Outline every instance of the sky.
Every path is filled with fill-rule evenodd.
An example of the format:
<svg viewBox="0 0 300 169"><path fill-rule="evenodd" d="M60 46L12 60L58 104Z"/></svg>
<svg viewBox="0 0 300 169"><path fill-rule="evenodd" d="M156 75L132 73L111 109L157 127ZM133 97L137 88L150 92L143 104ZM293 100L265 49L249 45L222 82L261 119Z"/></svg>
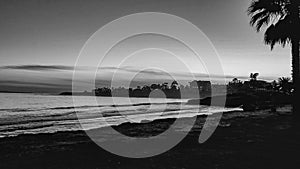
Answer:
<svg viewBox="0 0 300 169"><path fill-rule="evenodd" d="M282 76L290 76L291 68L290 64L291 60L289 45L285 48L278 46L271 52L270 47L263 44L263 33L258 33L249 24L249 18L246 12L251 0L134 0L126 0L122 1L114 0L92 0L88 1L82 0L29 0L25 1L15 0L0 0L0 90L32 91L34 87L36 91L55 91L69 90L72 77L72 70L80 51L87 40L101 27L114 20L127 15L140 12L162 12L178 16L189 21L198 27L210 40L218 52L225 75L229 78L236 77L247 78L251 72L259 72L261 77L267 80L275 79ZM99 81L104 84L108 83L112 71L118 69L112 56L109 63L99 70ZM150 59L132 63L121 69L124 77L131 72L139 71L142 63L149 63ZM151 54L161 55L167 58L172 56L160 51L154 51L150 53L146 51L141 55L151 58ZM199 78L204 78L205 71L199 64L199 69L195 72ZM175 65L168 70L178 74L184 74L184 70L178 70L178 66ZM88 65L82 69L82 77L88 76ZM189 61L193 61L186 56L181 56ZM165 59L162 63L168 64L169 60ZM145 75L149 76L152 71L148 71ZM158 44L163 45L164 41ZM84 89L84 83L81 88Z"/></svg>

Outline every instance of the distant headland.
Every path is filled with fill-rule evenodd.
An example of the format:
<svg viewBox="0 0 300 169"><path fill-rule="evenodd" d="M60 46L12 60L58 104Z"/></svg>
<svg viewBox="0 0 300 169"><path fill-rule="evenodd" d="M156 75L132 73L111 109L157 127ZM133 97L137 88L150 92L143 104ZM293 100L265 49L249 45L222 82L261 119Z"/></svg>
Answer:
<svg viewBox="0 0 300 169"><path fill-rule="evenodd" d="M181 99L189 99L188 104L210 105L212 97L213 98L221 97L219 93L224 93L224 89L227 92L225 107L241 107L245 110L249 110L264 109L288 104L292 104L292 99L294 88L293 84L290 78L282 77L277 80L270 82L258 79L258 73L251 73L248 81L242 81L236 78L232 79L227 85L211 84L211 81L196 81L196 80L189 82L189 85L184 86L179 84L177 81L173 81L170 85L167 83L146 85L144 86L138 86L135 88L129 88L127 89L123 87L113 88L104 87L95 89L90 92L87 91L74 93L70 92L65 92L59 94L61 95L91 96L112 97L129 97L146 98L151 97L158 98ZM215 95L211 94L214 89Z"/></svg>

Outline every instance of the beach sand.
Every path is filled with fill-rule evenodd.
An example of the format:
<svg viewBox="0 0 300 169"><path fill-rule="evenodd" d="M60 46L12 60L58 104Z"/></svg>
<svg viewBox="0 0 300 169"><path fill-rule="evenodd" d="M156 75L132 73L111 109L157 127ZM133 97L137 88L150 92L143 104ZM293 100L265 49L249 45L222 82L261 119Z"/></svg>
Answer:
<svg viewBox="0 0 300 169"><path fill-rule="evenodd" d="M0 169L17 168L74 168L83 169L98 168L102 169L127 168L175 168L234 169L276 169L283 168L285 169L300 168L299 152L300 144L300 138L299 131L292 126L292 114L289 106L280 109L278 112L271 112L267 110L255 112L233 112L224 114L220 124L215 132L209 140L202 144L198 144L198 137L204 123L206 116L198 116L196 124L187 137L172 149L160 155L143 159L130 159L112 154L104 150L94 143L83 131L61 132L51 134L23 135L0 139ZM174 119L167 119L163 120L158 120L144 124L123 124L114 128L130 136L147 136L156 135L168 128L174 121ZM107 130L102 127L101 131Z"/></svg>

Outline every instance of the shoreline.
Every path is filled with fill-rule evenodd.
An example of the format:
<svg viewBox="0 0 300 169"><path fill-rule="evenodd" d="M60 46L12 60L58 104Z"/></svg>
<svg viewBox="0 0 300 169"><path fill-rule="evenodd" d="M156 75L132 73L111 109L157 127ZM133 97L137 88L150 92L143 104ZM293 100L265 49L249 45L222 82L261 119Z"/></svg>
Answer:
<svg viewBox="0 0 300 169"><path fill-rule="evenodd" d="M170 122L170 123L176 120L180 120L182 121L187 120L191 118L203 119L207 117L209 115L207 114L197 114L199 115L195 115L187 117L180 117L174 118L170 117L158 119L150 120L143 120L140 122L126 122L116 125L106 126L84 130L84 129L73 130L61 131L45 133L25 133L16 135L0 137L0 141L2 139L10 138L23 137L33 137L36 135L50 135L72 133L91 132L99 130L106 130L109 128L118 129L116 130L124 128L123 130L129 127L145 126L149 125L150 126L154 124L158 124L162 122ZM232 114L230 115L236 114L236 113L245 115L250 114L255 114L253 113L257 111L256 116L260 116L264 115L257 112L267 112L272 111L269 109L264 109L262 110L258 110L253 112L249 111L237 110L233 110L222 112L223 116L227 114ZM291 105L286 105L281 107L289 109L291 109ZM172 103L167 103L170 104L181 104L178 102L170 102ZM136 104L137 105L143 105L146 103L142 103L140 104ZM118 106L122 106L124 105L120 105ZM134 104L132 104L132 105L136 105ZM113 106L115 105L110 105ZM204 106L206 105L201 105Z"/></svg>
<svg viewBox="0 0 300 169"><path fill-rule="evenodd" d="M203 144L198 144L198 139L205 117L199 115L192 130L188 133L187 137L172 149L160 155L144 159L130 159L111 154L96 145L87 135L84 131L68 132L59 132L51 134L25 135L14 137L0 138L0 145L1 150L0 154L1 168L107 168L132 168L133 166L143 168L200 168L234 168L299 168L299 162L297 155L299 151L300 138L299 133L294 131L291 125L292 121L292 116L288 107L284 107L281 111L274 113L264 110L262 112L246 112L244 116L235 115L231 113L224 114L219 126L215 132L209 140ZM149 134L156 134L150 129L156 129L156 131L163 131L173 121L169 119L165 119L143 124L125 124L116 128L117 129L130 132L135 136L149 136Z"/></svg>
<svg viewBox="0 0 300 169"><path fill-rule="evenodd" d="M125 127L123 126L134 126L132 127L138 126L145 125L143 126L151 125L166 121L175 121L176 119L183 120L183 121L190 118L194 118L196 117L201 118L205 118L209 115L207 114L194 114L196 115L185 116L174 118L172 117L160 118L152 120L142 120L139 122L124 122L116 125L104 126L96 128L93 128L85 130L83 128L79 129L75 129L63 131L50 132L46 133L26 133L15 135L9 135L0 137L0 139L7 138L12 138L21 136L28 136L32 135L32 136L36 135L51 134L61 133L76 132L82 132L80 131L87 132L92 132L96 130L105 130L108 128L115 128L113 129L119 128L121 129ZM223 112L223 114L234 113L239 113L244 112L241 110L231 110ZM141 103L137 104L133 104L130 106L146 105L150 105L150 103ZM181 104L183 103L177 102L170 102L166 104ZM125 106L127 105L118 105L118 107ZM115 105L110 105L113 107L115 107ZM81 125L80 122L79 125ZM159 104L161 103L156 103Z"/></svg>

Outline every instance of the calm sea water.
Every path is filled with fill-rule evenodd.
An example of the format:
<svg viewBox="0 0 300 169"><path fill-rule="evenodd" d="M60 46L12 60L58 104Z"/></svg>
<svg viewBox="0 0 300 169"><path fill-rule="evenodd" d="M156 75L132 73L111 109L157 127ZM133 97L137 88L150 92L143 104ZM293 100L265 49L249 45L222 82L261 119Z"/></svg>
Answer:
<svg viewBox="0 0 300 169"><path fill-rule="evenodd" d="M96 97L97 104L93 103L94 97L86 96L74 96L79 102L74 106L72 96L62 96L46 95L30 94L8 93L0 93L0 137L16 136L20 134L27 134L50 133L61 131L90 130L89 129L104 127L111 125L118 125L125 122L142 122L156 119L185 117L195 116L197 114L208 114L223 111L232 111L237 109L214 108L213 110L208 111L208 107L204 106L193 106L183 104L188 100L168 99L161 99L157 98L153 99L143 98L130 98L131 104L128 104L128 98L114 98L114 102L111 97ZM80 124L84 124L84 128Z"/></svg>

